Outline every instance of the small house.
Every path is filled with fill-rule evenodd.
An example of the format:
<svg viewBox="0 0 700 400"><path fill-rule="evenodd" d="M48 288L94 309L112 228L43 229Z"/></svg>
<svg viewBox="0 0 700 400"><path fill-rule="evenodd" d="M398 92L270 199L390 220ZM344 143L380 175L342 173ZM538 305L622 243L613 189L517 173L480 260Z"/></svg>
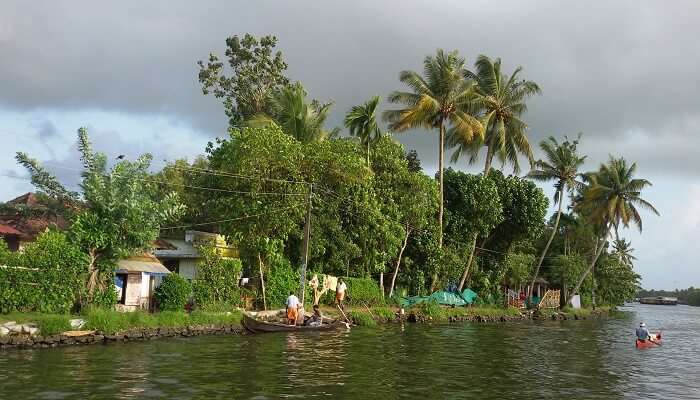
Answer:
<svg viewBox="0 0 700 400"><path fill-rule="evenodd" d="M115 289L117 293L117 310L122 311L149 310L153 309L153 293L162 281L163 277L171 272L151 254L145 253L140 255L134 256L118 261L115 273Z"/></svg>
<svg viewBox="0 0 700 400"><path fill-rule="evenodd" d="M222 257L229 258L237 258L239 255L237 248L226 243L224 236L218 234L198 231L190 230L186 231L183 239L160 238L155 241L153 253L168 270L172 272L177 273L186 279L191 280L196 279L197 275L197 265L201 261L202 257L196 247L202 245L208 245L213 246Z"/></svg>
<svg viewBox="0 0 700 400"><path fill-rule="evenodd" d="M18 251L24 235L16 229L8 225L0 224L0 236L6 243L10 251Z"/></svg>

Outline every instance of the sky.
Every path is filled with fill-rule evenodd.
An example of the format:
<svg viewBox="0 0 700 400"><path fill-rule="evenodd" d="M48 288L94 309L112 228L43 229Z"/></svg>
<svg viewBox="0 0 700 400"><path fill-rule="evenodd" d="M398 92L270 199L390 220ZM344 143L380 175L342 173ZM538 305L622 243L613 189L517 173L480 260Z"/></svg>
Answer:
<svg viewBox="0 0 700 400"><path fill-rule="evenodd" d="M0 4L0 184L0 202L32 190L25 173L14 161L15 152L23 151L40 160L70 187L77 183L76 129L86 125L96 148L110 155L132 157L151 151L156 169L169 160L201 154L208 140L226 135L227 120L217 99L202 94L197 78L197 61L206 59L210 51L222 55L227 37L248 32L257 35L274 34L289 66L287 77L303 83L313 98L335 101L329 125L339 127L347 110L377 94L385 98L392 90L403 89L398 79L400 70L421 70L422 60L437 49L458 50L471 66L479 54L502 58L506 73L521 65L524 77L538 82L543 94L531 100L525 118L534 148L545 137L583 134L580 150L589 157L585 169L594 169L612 154L638 163L638 175L655 183L642 196L656 205L662 216L644 214L643 234L631 228L622 235L631 240L637 259L635 266L645 288L670 289L700 285L694 245L700 231L700 168L696 160L700 146L700 98L695 91L700 87L699 2L619 1L596 2L558 1L393 1L216 1L198 2L174 1L68 2L8 0ZM437 137L433 132L415 131L395 136L409 149L416 149L428 174L435 172L437 163ZM451 167L469 171L481 169L461 161ZM543 184L546 193L551 197L552 189ZM392 107L384 99L382 109Z"/></svg>

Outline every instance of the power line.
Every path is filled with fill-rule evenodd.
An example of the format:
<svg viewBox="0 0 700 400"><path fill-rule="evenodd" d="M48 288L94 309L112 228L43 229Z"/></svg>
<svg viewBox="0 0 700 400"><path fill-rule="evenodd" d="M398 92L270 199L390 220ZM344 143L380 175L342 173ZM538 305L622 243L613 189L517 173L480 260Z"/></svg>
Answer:
<svg viewBox="0 0 700 400"><path fill-rule="evenodd" d="M221 220L202 223L198 223L183 225L168 227L161 227L160 230L166 230L179 229L198 226L202 226L213 225L221 223L228 222L238 221L270 214L282 211L299 208L305 204L299 204L291 207L277 209L266 212L240 217Z"/></svg>
<svg viewBox="0 0 700 400"><path fill-rule="evenodd" d="M269 195L292 196L304 196L306 193L267 192L240 191L233 190L191 185L162 181L161 180L144 178L130 177L118 174L114 174L111 176L126 178L130 178L136 180L165 185L183 187L200 190L205 190L225 193L257 195ZM82 172L81 170L73 168L62 166L46 164L55 168L78 172ZM103 175L106 177L110 175Z"/></svg>
<svg viewBox="0 0 700 400"><path fill-rule="evenodd" d="M234 173L226 171L201 168L190 166L186 167L182 167L172 164L165 163L163 169L168 168L184 171L188 171L203 174L244 179L252 180L276 182L279 183L285 183L307 185L311 182L288 180L284 179L260 177L253 176Z"/></svg>

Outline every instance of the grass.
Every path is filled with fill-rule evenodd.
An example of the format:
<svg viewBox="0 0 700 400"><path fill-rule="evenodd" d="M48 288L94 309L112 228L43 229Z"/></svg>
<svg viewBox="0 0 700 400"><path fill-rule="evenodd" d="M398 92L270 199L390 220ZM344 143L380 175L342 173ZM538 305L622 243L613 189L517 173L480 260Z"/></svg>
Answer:
<svg viewBox="0 0 700 400"><path fill-rule="evenodd" d="M113 310L97 309L91 309L85 314L86 324L86 329L98 330L110 334L131 329L146 328L174 328L198 325L226 325L239 324L241 319L241 313L237 311L222 313L203 311L195 311L191 313L169 311L151 314L141 311L125 313L119 312Z"/></svg>
<svg viewBox="0 0 700 400"><path fill-rule="evenodd" d="M26 313L12 313L0 315L0 323L14 321L20 324L25 323L36 323L40 330L41 335L52 335L71 330L70 319L75 318L82 318L87 322L82 329L89 330L98 330L108 334L112 334L121 331L138 328L174 328L198 325L239 325L242 316L239 311L223 312L197 311L190 313L170 311L151 314L141 311L123 313L112 310L94 308L88 310L82 315L76 316L56 314Z"/></svg>
<svg viewBox="0 0 700 400"><path fill-rule="evenodd" d="M30 323L34 323L38 326L41 335L52 335L66 331L71 330L70 319L75 318L70 315L64 314L21 313L17 312L0 315L0 323L14 321L19 324Z"/></svg>
<svg viewBox="0 0 700 400"><path fill-rule="evenodd" d="M347 313L348 317L353 320L356 325L363 326L374 326L378 324L373 317L368 312L360 311L355 311L351 311Z"/></svg>
<svg viewBox="0 0 700 400"><path fill-rule="evenodd" d="M373 309L373 311L374 315L379 318L385 322L391 321L394 320L395 316L395 311L388 307L377 307Z"/></svg>

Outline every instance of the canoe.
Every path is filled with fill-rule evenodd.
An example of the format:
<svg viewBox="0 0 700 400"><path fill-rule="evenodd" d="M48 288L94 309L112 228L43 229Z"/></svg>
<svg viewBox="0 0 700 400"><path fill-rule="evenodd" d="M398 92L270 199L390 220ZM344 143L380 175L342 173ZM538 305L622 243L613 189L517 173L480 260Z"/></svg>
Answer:
<svg viewBox="0 0 700 400"><path fill-rule="evenodd" d="M281 323L261 321L255 319L245 314L244 314L242 322L244 327L251 333L278 332L318 331L327 331L345 327L348 327L345 322L337 320L331 322L320 326L308 326L300 325L294 326Z"/></svg>
<svg viewBox="0 0 700 400"><path fill-rule="evenodd" d="M661 345L662 341L661 335L660 333L656 335L652 335L655 339L653 342L649 340L645 341L640 341L642 340L637 339L635 343L636 348L642 349L656 347Z"/></svg>

